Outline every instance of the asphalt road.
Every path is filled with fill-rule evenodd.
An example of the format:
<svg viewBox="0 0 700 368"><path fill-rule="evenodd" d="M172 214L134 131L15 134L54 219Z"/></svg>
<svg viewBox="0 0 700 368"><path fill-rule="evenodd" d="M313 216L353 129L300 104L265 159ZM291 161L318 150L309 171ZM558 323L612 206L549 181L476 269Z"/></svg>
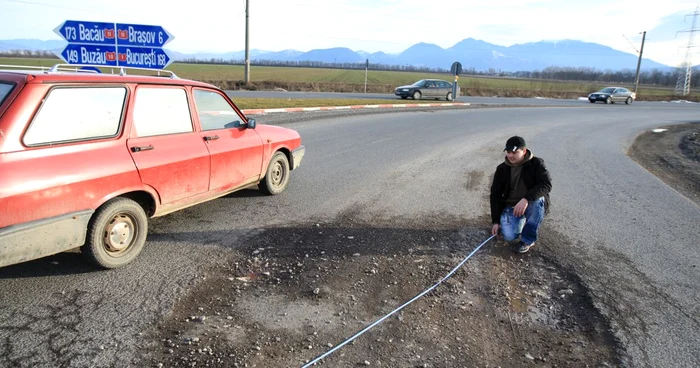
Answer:
<svg viewBox="0 0 700 368"><path fill-rule="evenodd" d="M225 92L235 101L235 97L262 98L316 99L339 99L396 100L396 104L409 103L426 103L435 102L434 99L424 99L416 101L409 99L404 100L392 94L360 93L301 92L271 91L247 91L229 90ZM469 96L461 96L455 101L481 105L521 105L544 106L571 106L590 105L589 100L571 99L537 98L513 98L491 97ZM643 101L635 101L632 105L655 106L679 103L680 100L669 103L667 102ZM600 105L604 103L599 102L594 105Z"/></svg>
<svg viewBox="0 0 700 368"><path fill-rule="evenodd" d="M487 193L491 174L503 157L502 146L510 135L523 134L535 154L544 158L553 175L552 214L545 220L547 232L560 234L561 243L555 251L562 266L574 268L590 288L594 302L612 321L612 326L630 354L632 367L700 367L700 254L696 249L700 231L700 208L630 160L624 153L636 134L648 128L697 120L699 109L695 104L598 105L594 108L585 102L586 106L566 108L509 108L424 110L371 114L313 112L257 116L258 123L281 123L300 132L308 151L300 168L293 172L288 192L271 198L250 189L151 221L148 244L140 258L126 268L110 271L94 271L76 254L68 253L0 269L0 366L19 367L132 366L149 346L148 332L186 292L187 287L205 277L206 264L216 263L229 248L235 248L262 227L331 220L339 216L398 224L407 219L450 219L461 221L484 219L488 212Z"/></svg>

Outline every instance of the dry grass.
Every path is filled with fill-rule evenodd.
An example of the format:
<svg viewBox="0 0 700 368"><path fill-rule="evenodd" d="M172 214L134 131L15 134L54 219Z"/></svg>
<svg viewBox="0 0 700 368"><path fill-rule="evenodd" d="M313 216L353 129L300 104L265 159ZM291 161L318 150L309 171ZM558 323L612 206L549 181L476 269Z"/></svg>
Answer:
<svg viewBox="0 0 700 368"><path fill-rule="evenodd" d="M420 79L431 78L453 81L454 77L450 74L389 71L369 71L365 88L365 70L353 70L314 68L273 67L255 66L251 67L251 83L244 85L244 67L239 65L195 64L173 63L167 68L180 77L207 82L227 90L267 90L282 89L291 91L316 92L340 92L351 93L366 92L391 94L396 86L410 84ZM462 76L457 80L464 96L538 97L561 98L576 98L598 90L607 85L598 83L507 78L471 76ZM700 101L700 93L693 91L687 96L676 96L672 88L640 85L638 92L638 100L672 100L681 99ZM54 59L34 59L0 58L0 64L51 66L60 61ZM631 89L632 85L623 85Z"/></svg>

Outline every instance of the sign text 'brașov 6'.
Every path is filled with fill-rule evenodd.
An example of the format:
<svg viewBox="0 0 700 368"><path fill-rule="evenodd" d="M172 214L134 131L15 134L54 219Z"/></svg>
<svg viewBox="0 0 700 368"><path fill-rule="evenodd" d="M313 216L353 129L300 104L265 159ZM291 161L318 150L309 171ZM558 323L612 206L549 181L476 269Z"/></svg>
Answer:
<svg viewBox="0 0 700 368"><path fill-rule="evenodd" d="M174 38L170 33L160 26L131 24L96 22L67 20L57 27L54 31L70 43L57 55L70 64L86 64L110 66L127 66L154 69L163 69L173 61L162 47Z"/></svg>

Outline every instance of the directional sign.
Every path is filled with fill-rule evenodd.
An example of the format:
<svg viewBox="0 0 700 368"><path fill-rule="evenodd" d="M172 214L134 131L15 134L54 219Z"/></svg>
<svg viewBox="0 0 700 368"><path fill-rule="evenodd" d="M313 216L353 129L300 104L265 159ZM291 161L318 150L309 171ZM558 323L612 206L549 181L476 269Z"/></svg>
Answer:
<svg viewBox="0 0 700 368"><path fill-rule="evenodd" d="M171 57L161 48L175 38L161 26L67 20L53 30L70 43L65 48L58 56L69 64L88 64L108 66L124 66L154 69L163 69L172 62Z"/></svg>
<svg viewBox="0 0 700 368"><path fill-rule="evenodd" d="M170 33L160 26L116 23L117 35L117 42L119 46L131 46L154 47L162 47L174 38Z"/></svg>
<svg viewBox="0 0 700 368"><path fill-rule="evenodd" d="M163 49L159 48L136 47L132 46L118 46L118 60L119 66L124 66L145 68L154 69L161 69L170 64L171 59L167 53Z"/></svg>
<svg viewBox="0 0 700 368"><path fill-rule="evenodd" d="M110 66L117 66L117 61L118 57L115 45L94 45L68 44L59 56L68 64L88 64Z"/></svg>
<svg viewBox="0 0 700 368"><path fill-rule="evenodd" d="M70 43L91 44L109 44L114 45L116 40L115 23L93 22L68 20L63 23L54 29L53 31Z"/></svg>

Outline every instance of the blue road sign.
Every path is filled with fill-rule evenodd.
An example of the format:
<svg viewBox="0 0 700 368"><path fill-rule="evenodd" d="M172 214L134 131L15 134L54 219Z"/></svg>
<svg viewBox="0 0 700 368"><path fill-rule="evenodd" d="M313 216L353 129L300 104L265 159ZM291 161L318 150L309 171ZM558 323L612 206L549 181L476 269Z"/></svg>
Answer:
<svg viewBox="0 0 700 368"><path fill-rule="evenodd" d="M175 38L161 26L81 21L67 20L56 28L53 31L69 42L63 51L57 55L69 64L89 64L109 66L125 66L155 69L161 69L170 64L172 60L162 47Z"/></svg>
<svg viewBox="0 0 700 368"><path fill-rule="evenodd" d="M162 47L174 38L174 37L161 26L117 23L116 25L117 35L117 42L119 46L130 46L153 47Z"/></svg>
<svg viewBox="0 0 700 368"><path fill-rule="evenodd" d="M53 31L70 43L101 45L109 44L114 45L116 41L116 37L115 24L113 23L67 20L56 28Z"/></svg>
<svg viewBox="0 0 700 368"><path fill-rule="evenodd" d="M164 68L171 63L171 59L167 53L161 48L138 47L132 46L118 46L118 65L121 66L136 67L152 69L160 69Z"/></svg>
<svg viewBox="0 0 700 368"><path fill-rule="evenodd" d="M68 44L59 55L67 64L88 64L110 66L117 66L117 61L118 57L115 45L100 45L78 44Z"/></svg>

